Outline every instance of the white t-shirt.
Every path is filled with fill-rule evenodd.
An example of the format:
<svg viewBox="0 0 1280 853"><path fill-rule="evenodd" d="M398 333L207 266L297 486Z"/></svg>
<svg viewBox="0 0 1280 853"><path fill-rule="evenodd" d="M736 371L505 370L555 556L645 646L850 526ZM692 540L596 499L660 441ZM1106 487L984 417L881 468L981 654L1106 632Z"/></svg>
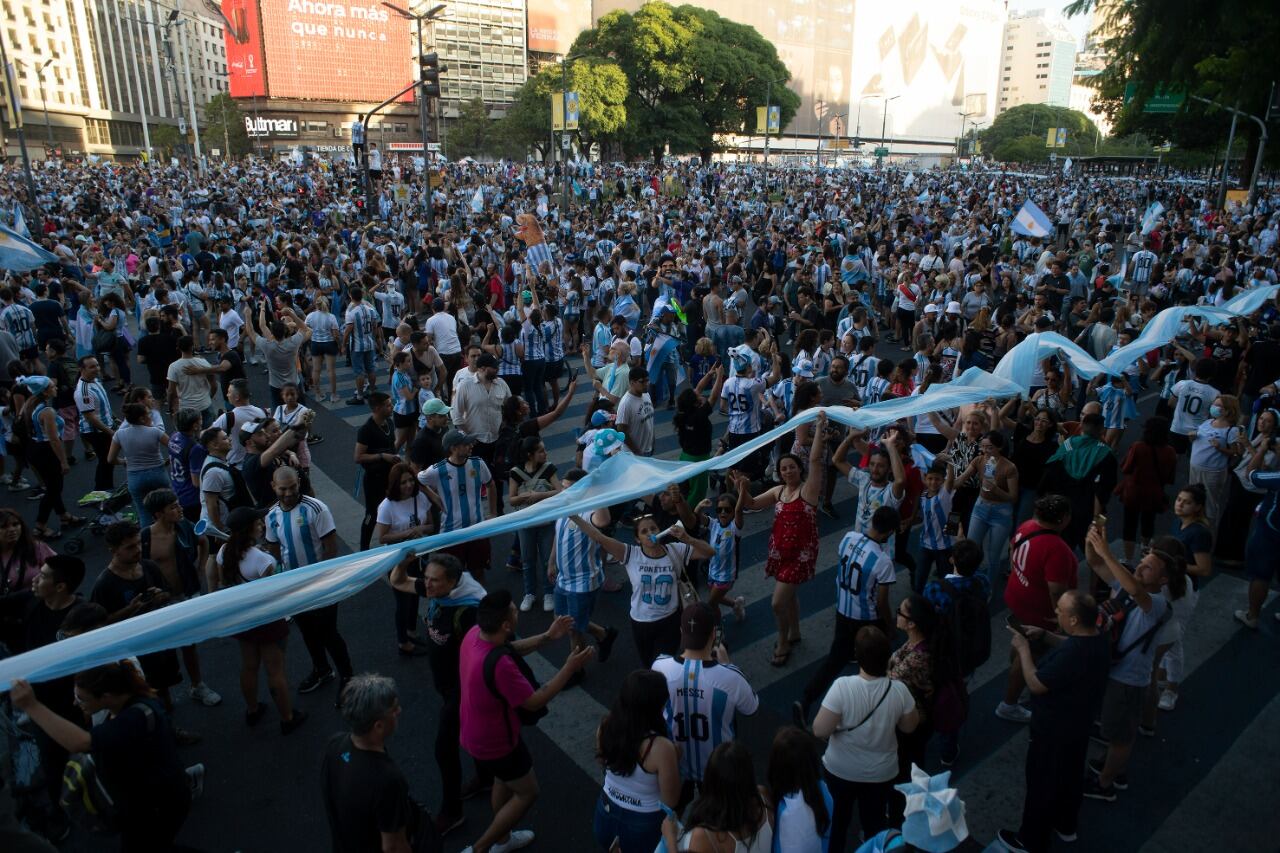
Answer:
<svg viewBox="0 0 1280 853"><path fill-rule="evenodd" d="M659 557L650 557L637 545L627 545L623 563L631 583L630 618L637 622L656 622L676 612L680 605L677 584L679 571L689 564L692 552L691 547L685 543L675 542L666 545L667 553Z"/></svg>
<svg viewBox="0 0 1280 853"><path fill-rule="evenodd" d="M166 376L167 380L176 384L180 408L194 409L198 412L203 412L213 403L207 374L192 375L185 373L185 366L209 367L208 362L201 358L180 358L169 365Z"/></svg>
<svg viewBox="0 0 1280 853"><path fill-rule="evenodd" d="M399 533L426 522L429 518L430 501L422 492L415 492L414 496L396 501L385 499L377 507L376 523L388 525L388 532Z"/></svg>
<svg viewBox="0 0 1280 853"><path fill-rule="evenodd" d="M797 791L783 797L778 805L775 832L778 849L790 853L825 853L827 847L822 836L818 833L814 813L801 792ZM833 813L833 802L824 782L819 781L819 786L826 805L828 817Z"/></svg>
<svg viewBox="0 0 1280 853"><path fill-rule="evenodd" d="M654 410L649 393L638 396L629 392L620 399L616 417L616 426L626 426L626 432L638 454L644 455L652 454L654 447Z"/></svg>
<svg viewBox="0 0 1280 853"><path fill-rule="evenodd" d="M244 321L235 310L229 310L222 313L219 319L219 327L228 333L228 346L234 348L238 346L240 338L240 330L244 325Z"/></svg>
<svg viewBox="0 0 1280 853"><path fill-rule="evenodd" d="M1217 389L1210 385L1193 379L1185 379L1176 383L1171 390L1172 394L1178 398L1171 424L1171 432L1182 435L1195 435L1200 425L1210 418L1209 411L1213 401L1220 395Z"/></svg>
<svg viewBox="0 0 1280 853"><path fill-rule="evenodd" d="M276 561L270 554L255 547L250 547L242 557L239 563L239 572L244 581L250 581L278 573L280 569ZM215 560L220 568L223 564L226 545L219 549Z"/></svg>
<svg viewBox="0 0 1280 853"><path fill-rule="evenodd" d="M442 355L452 355L461 353L461 344L459 340L457 328L457 320L445 311L434 313L424 324L424 330L433 336L433 341L437 351Z"/></svg>
<svg viewBox="0 0 1280 853"><path fill-rule="evenodd" d="M238 467L242 464L246 454L245 450L240 441L240 431L247 424L257 420L266 419L267 413L262 409L253 405L238 406L233 410L234 422L229 433L231 445L227 458L229 464ZM226 413L217 417L211 425L227 431Z"/></svg>
<svg viewBox="0 0 1280 853"><path fill-rule="evenodd" d="M871 527L871 519L875 511L884 505L897 509L902 499L894 494L893 479L888 480L884 485L877 486L871 482L870 474L866 469L854 467L849 471L848 482L855 487L858 497L856 515L853 530L864 535L869 534Z"/></svg>
<svg viewBox="0 0 1280 853"><path fill-rule="evenodd" d="M921 288L917 285L905 281L895 287L895 306L897 310L915 312L921 293ZM915 296L915 299L909 299L905 297L903 290L904 288Z"/></svg>
<svg viewBox="0 0 1280 853"><path fill-rule="evenodd" d="M832 734L823 757L824 767L838 778L854 782L883 782L893 779L897 773L897 749L896 726L900 719L915 708L915 703L905 683L884 678L866 679L859 675L837 678L822 701L822 707L840 716L838 728L851 730Z"/></svg>

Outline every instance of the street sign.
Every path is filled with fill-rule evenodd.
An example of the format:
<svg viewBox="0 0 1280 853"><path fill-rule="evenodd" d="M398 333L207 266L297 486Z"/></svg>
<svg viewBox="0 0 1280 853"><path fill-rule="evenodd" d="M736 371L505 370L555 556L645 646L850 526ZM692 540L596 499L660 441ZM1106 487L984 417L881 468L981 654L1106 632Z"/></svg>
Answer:
<svg viewBox="0 0 1280 853"><path fill-rule="evenodd" d="M1146 101L1143 106L1142 112L1146 114L1170 114L1177 113L1183 105L1186 97L1185 93L1170 93L1159 86L1155 91ZM1131 82L1126 84L1123 96L1123 102L1126 107L1136 97L1137 85Z"/></svg>
<svg viewBox="0 0 1280 853"><path fill-rule="evenodd" d="M568 151L571 147L571 138L566 134L561 137L561 146L563 150Z"/></svg>
<svg viewBox="0 0 1280 853"><path fill-rule="evenodd" d="M881 158L889 156L889 149L886 147L878 147L874 149L874 156Z"/></svg>
<svg viewBox="0 0 1280 853"><path fill-rule="evenodd" d="M827 147L833 150L843 150L849 148L849 143L847 139L835 138L830 140Z"/></svg>
<svg viewBox="0 0 1280 853"><path fill-rule="evenodd" d="M180 133L185 137L187 133L187 128L186 119L183 117L179 117L179 121L178 125Z"/></svg>

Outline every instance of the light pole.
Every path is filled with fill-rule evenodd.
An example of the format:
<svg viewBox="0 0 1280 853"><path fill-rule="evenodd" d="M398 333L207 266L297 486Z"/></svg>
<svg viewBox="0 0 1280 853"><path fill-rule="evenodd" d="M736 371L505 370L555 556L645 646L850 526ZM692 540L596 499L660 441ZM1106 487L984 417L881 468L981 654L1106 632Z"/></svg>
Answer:
<svg viewBox="0 0 1280 853"><path fill-rule="evenodd" d="M46 136L48 147L52 149L53 143L52 130L49 118L44 80L44 74L45 70L55 59L49 58L42 63L37 70L37 74L41 96L44 119L46 127Z"/></svg>
<svg viewBox="0 0 1280 853"><path fill-rule="evenodd" d="M189 48L185 35L188 31L185 27L186 19L178 19L175 25L184 27L180 32L180 46L183 57L183 66L188 105L188 112L195 156L198 170L203 173L204 167L201 142L199 131L190 65Z"/></svg>
<svg viewBox="0 0 1280 853"><path fill-rule="evenodd" d="M562 77L562 119L563 127L562 132L561 157L564 162L561 178L562 184L562 221L564 215L570 213L568 160L566 152L570 149L564 142L569 139L568 116L568 73L569 63L582 57L582 54L566 54L561 61Z"/></svg>
<svg viewBox="0 0 1280 853"><path fill-rule="evenodd" d="M769 171L769 144L771 107L771 88L776 83L784 83L786 78L767 81L764 130L764 163L766 203L768 203ZM779 134L782 128L779 127Z"/></svg>
<svg viewBox="0 0 1280 853"><path fill-rule="evenodd" d="M980 114L974 113L956 112L962 118L961 131L958 139L956 152L957 162L961 161L963 154L963 150L965 129L965 125L967 118Z"/></svg>
<svg viewBox="0 0 1280 853"><path fill-rule="evenodd" d="M860 116L862 103L866 100L877 98L883 98L884 96L880 94L863 95L859 100L856 115L856 121L855 138L861 145Z"/></svg>
<svg viewBox="0 0 1280 853"><path fill-rule="evenodd" d="M892 101L898 99L901 95L898 95L884 99L884 110L882 116L881 144L888 153L888 145L886 139L887 116L889 105Z"/></svg>
<svg viewBox="0 0 1280 853"><path fill-rule="evenodd" d="M161 31L169 66L172 90L177 102L175 116L181 123L185 122L183 115L184 110L181 92L178 86L178 80L176 62L174 56L170 28L178 18L180 14L179 10L173 9L169 13L164 23L159 23L149 20L126 15L120 16L142 25L154 27ZM146 127L144 117L144 133ZM147 145L149 150L150 145L148 140Z"/></svg>
<svg viewBox="0 0 1280 853"><path fill-rule="evenodd" d="M423 31L424 23L436 21L446 8L446 4L438 4L422 14L416 14L405 8L383 1L382 5L392 10L403 18L416 22L418 44L419 74L418 103L420 134L422 140L424 173L427 179L427 186L424 196L426 203L429 226L433 225L433 208L431 196L428 143L428 118L426 70L422 61L425 54L425 45Z"/></svg>

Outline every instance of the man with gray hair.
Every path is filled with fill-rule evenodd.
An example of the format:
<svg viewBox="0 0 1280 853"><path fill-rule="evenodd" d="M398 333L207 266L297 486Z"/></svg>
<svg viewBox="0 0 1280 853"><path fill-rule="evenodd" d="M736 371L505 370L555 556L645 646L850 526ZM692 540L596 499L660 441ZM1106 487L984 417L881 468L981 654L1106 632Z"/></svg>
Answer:
<svg viewBox="0 0 1280 853"><path fill-rule="evenodd" d="M327 745L321 769L321 789L335 851L355 853L366 851L393 851L403 853L419 850L439 850L439 838L421 839L427 843L414 843L420 832L435 833L421 808L410 798L408 781L386 750L386 743L397 729L401 707L395 682L390 678L374 674L362 674L349 679L340 696L340 714L351 730L334 736Z"/></svg>

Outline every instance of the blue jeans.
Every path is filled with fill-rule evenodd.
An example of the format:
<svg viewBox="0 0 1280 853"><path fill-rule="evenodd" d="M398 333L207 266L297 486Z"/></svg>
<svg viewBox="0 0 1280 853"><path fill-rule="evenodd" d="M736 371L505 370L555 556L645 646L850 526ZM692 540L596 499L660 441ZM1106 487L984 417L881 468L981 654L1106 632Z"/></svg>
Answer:
<svg viewBox="0 0 1280 853"><path fill-rule="evenodd" d="M616 839L620 853L652 853L661 837L661 828L664 812L640 812L622 807L610 800L602 793L597 800L593 822L594 835L601 850L610 851Z"/></svg>
<svg viewBox="0 0 1280 853"><path fill-rule="evenodd" d="M150 526L153 522L153 518L144 506L145 497L152 491L158 489L171 489L172 485L166 465L138 470L127 470L126 479L127 487L132 499L140 528Z"/></svg>
<svg viewBox="0 0 1280 853"><path fill-rule="evenodd" d="M979 497L974 506L969 522L968 537L979 544L983 550L984 558L981 571L991 584L992 595L996 596L996 568L1008 543L1013 524L1013 505L1009 503L994 503Z"/></svg>
<svg viewBox="0 0 1280 853"><path fill-rule="evenodd" d="M524 594L538 596L541 583L545 578L554 536L554 525L548 524L534 527L522 528L517 534L519 542L524 584Z"/></svg>

